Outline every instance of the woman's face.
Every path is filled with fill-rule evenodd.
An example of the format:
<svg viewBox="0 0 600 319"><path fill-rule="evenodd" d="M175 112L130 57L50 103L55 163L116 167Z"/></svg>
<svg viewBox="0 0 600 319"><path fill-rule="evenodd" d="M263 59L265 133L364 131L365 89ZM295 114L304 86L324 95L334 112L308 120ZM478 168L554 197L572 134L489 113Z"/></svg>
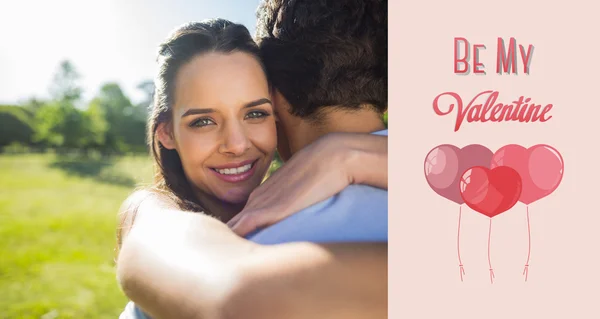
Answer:
<svg viewBox="0 0 600 319"><path fill-rule="evenodd" d="M194 187L204 193L233 204L238 204L246 202L249 195L261 182L269 167L274 154L277 142L274 111L271 101L266 77L258 61L247 53L235 52L230 54L216 53L209 53L197 56L180 68L176 76L174 91L173 120L161 139L163 146L176 149L181 159L185 174Z"/></svg>

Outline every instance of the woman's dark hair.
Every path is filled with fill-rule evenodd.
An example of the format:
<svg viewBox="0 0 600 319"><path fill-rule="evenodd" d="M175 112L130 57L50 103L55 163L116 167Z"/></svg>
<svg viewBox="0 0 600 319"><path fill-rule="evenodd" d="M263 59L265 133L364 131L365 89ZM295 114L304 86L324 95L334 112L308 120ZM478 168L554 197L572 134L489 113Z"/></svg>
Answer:
<svg viewBox="0 0 600 319"><path fill-rule="evenodd" d="M185 24L172 32L164 43L160 45L158 53L158 72L155 79L155 92L147 123L147 140L155 165L154 183L149 189L152 193L167 196L182 210L204 212L211 215L216 212L206 212L196 197L192 187L186 178L180 158L176 150L170 150L164 147L157 139L157 129L161 123L170 123L172 119L172 110L174 98L175 79L180 68L198 55L213 52L223 53L242 52L252 55L262 64L260 60L259 49L245 26L222 19L212 19L204 21ZM134 207L129 208L134 216L140 203L133 203ZM122 221L118 231L118 242L120 243L120 230L122 226Z"/></svg>
<svg viewBox="0 0 600 319"><path fill-rule="evenodd" d="M377 111L383 113L387 108L387 1L383 0L263 0L257 11L258 18L256 36L271 84L287 99L291 106L290 112L294 115L305 118L318 117L321 109L328 106L343 107L349 109L357 109L363 104L373 105Z"/></svg>
<svg viewBox="0 0 600 319"><path fill-rule="evenodd" d="M178 204L182 209L195 210L202 210L200 203L198 203L191 186L184 173L181 160L176 150L170 150L163 147L157 140L156 135L159 124L168 123L172 120L172 109L174 98L175 79L179 69L197 55L212 52L229 53L234 52L243 52L253 55L260 61L258 48L246 27L223 19L214 19L206 21L186 24L175 30L159 48L159 54L158 59L159 67L155 82L155 93L153 107L148 121L147 132L148 141L156 166L155 183L154 187L171 195L176 199Z"/></svg>

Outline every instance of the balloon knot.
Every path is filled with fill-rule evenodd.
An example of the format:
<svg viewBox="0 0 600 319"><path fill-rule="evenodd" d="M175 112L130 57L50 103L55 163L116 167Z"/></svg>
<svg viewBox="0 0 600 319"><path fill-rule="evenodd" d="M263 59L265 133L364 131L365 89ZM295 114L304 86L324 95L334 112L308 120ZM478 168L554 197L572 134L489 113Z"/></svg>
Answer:
<svg viewBox="0 0 600 319"><path fill-rule="evenodd" d="M523 274L525 277L525 281L527 281L528 277L528 270L529 264L525 264L525 265L524 269Z"/></svg>

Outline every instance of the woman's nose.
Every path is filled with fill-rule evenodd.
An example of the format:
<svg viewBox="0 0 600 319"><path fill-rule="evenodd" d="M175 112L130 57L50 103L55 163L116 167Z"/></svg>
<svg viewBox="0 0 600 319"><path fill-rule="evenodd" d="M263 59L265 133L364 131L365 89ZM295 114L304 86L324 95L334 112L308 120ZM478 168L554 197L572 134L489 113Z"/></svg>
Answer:
<svg viewBox="0 0 600 319"><path fill-rule="evenodd" d="M223 141L220 148L220 152L226 154L232 155L239 156L245 153L250 147L250 142L242 126L238 124L231 123L225 128L224 137Z"/></svg>

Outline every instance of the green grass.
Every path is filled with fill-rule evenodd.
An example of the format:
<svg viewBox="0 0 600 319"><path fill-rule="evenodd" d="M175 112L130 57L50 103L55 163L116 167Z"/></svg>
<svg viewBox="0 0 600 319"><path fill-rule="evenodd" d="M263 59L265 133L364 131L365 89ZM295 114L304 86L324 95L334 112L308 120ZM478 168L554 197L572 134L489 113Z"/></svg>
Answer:
<svg viewBox="0 0 600 319"><path fill-rule="evenodd" d="M115 160L94 160L60 159L52 155L0 155L0 318L117 318L127 301L116 283L114 260L116 213L121 203L139 182L150 182L152 168L150 160L145 157L128 157Z"/></svg>

